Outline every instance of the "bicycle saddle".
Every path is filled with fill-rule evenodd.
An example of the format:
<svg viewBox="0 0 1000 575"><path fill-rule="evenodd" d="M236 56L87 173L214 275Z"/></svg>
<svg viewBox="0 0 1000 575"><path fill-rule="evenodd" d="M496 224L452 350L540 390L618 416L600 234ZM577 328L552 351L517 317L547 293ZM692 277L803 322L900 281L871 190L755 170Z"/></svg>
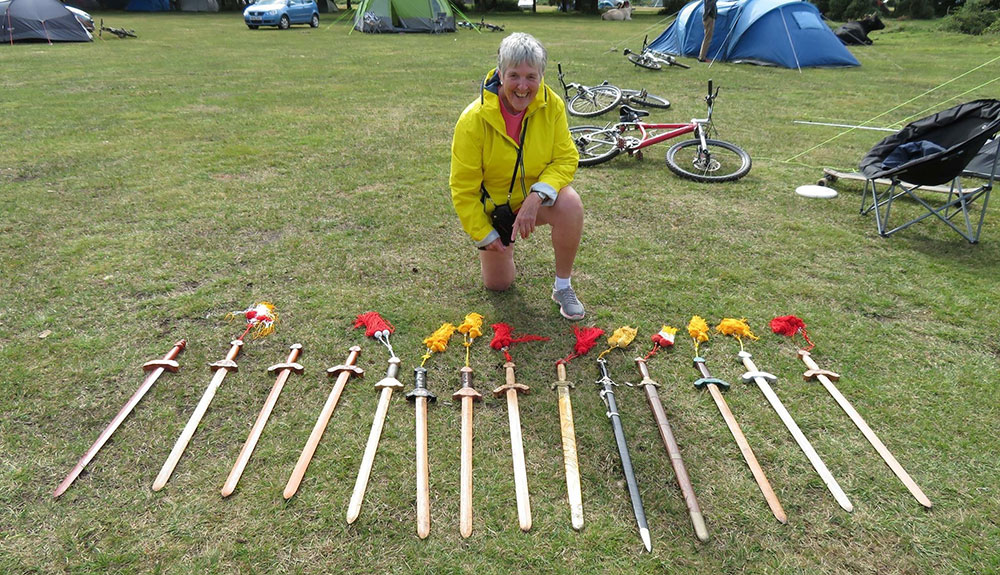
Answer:
<svg viewBox="0 0 1000 575"><path fill-rule="evenodd" d="M619 109L619 113L620 121L633 121L639 118L647 116L651 113L647 111L634 108L627 105L622 105Z"/></svg>

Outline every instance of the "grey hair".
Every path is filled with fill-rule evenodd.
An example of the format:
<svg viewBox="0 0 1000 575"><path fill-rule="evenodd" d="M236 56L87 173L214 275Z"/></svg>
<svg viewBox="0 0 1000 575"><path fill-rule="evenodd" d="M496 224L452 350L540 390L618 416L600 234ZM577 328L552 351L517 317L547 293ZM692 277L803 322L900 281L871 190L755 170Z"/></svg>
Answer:
<svg viewBox="0 0 1000 575"><path fill-rule="evenodd" d="M498 50L497 68L500 75L509 68L525 64L537 69L540 75L544 75L547 59L547 51L537 39L527 33L513 33L502 41Z"/></svg>

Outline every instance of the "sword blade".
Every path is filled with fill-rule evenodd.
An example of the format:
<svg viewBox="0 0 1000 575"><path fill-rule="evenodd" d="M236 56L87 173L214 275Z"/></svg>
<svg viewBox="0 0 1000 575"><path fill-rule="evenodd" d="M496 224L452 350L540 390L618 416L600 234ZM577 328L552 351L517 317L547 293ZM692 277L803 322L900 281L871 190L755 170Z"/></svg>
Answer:
<svg viewBox="0 0 1000 575"><path fill-rule="evenodd" d="M363 375L363 371L353 365L360 354L361 348L353 345L344 364L330 369L337 371L337 378L334 386L326 401L287 483L282 496L288 501L298 491L302 480L337 405L344 388L352 375Z"/></svg>
<svg viewBox="0 0 1000 575"><path fill-rule="evenodd" d="M185 450L213 399L219 387L229 372L225 369L219 369L215 373L204 393L177 440L152 485L152 491L159 491L166 485Z"/></svg>
<svg viewBox="0 0 1000 575"><path fill-rule="evenodd" d="M427 398L418 396L415 400L416 438L416 477L417 499L417 535L422 539L429 535L431 519L430 514L429 485L428 440L427 411Z"/></svg>
<svg viewBox="0 0 1000 575"><path fill-rule="evenodd" d="M736 443L772 513L779 522L787 525L787 516L763 469L759 463L738 422L735 418L717 385L709 382L707 388ZM703 362L696 361L696 367L706 379L711 377Z"/></svg>
<svg viewBox="0 0 1000 575"><path fill-rule="evenodd" d="M764 377L757 376L753 379L806 456L840 506L847 512L853 512L853 505L823 461L789 413ZM743 352L741 356L744 365L751 373L759 371L748 353Z"/></svg>
<svg viewBox="0 0 1000 575"><path fill-rule="evenodd" d="M642 540L647 552L651 552L651 539L645 514L626 440L622 422L618 413L615 397L612 386L613 382L608 375L604 359L599 359L598 364L602 372L603 397L608 408L607 416L611 422L615 439L627 485L635 518Z"/></svg>
<svg viewBox="0 0 1000 575"><path fill-rule="evenodd" d="M148 372L141 385L116 415L61 483L57 487L53 494L54 499L60 497L72 484L78 477L89 463L103 447L156 381L163 372L169 368L176 372L176 362L173 361L186 345L186 341L182 339L176 343L160 362L150 362L146 365L154 364L159 365Z"/></svg>
<svg viewBox="0 0 1000 575"><path fill-rule="evenodd" d="M393 387L384 387L381 391L379 400L355 485L349 504L346 518L349 524L353 523L359 516L364 497L386 417L393 390Z"/></svg>
<svg viewBox="0 0 1000 575"><path fill-rule="evenodd" d="M519 411L518 395L516 389L508 389L506 393L511 443L516 498L520 530L525 531L530 530L532 524L528 485L526 471Z"/></svg>
<svg viewBox="0 0 1000 575"><path fill-rule="evenodd" d="M853 406L828 377L818 373L817 378L883 459L888 466L901 481L915 499L926 508L931 508L933 504L866 422ZM803 350L799 354L805 364L813 370L818 370L819 366L811 358L808 353Z"/></svg>
<svg viewBox="0 0 1000 575"><path fill-rule="evenodd" d="M684 498L697 538L702 541L707 541L708 537L707 528L690 479L680 453L679 446L674 436L657 390L657 384L650 376L644 358L635 358L636 364L643 378L640 384L644 388L648 404L651 409L663 443L671 462L680 489Z"/></svg>
<svg viewBox="0 0 1000 575"><path fill-rule="evenodd" d="M560 418L560 428L568 497L571 513L571 524L576 531L583 528L584 522L581 484L573 415L570 395L567 386L558 386L558 402ZM565 373L563 365L560 363L561 373Z"/></svg>
<svg viewBox="0 0 1000 575"><path fill-rule="evenodd" d="M474 398L469 396L464 396L461 400L462 407L461 418L461 459L460 482L460 532L463 539L471 536L473 528L473 510L472 506L473 474L473 411Z"/></svg>

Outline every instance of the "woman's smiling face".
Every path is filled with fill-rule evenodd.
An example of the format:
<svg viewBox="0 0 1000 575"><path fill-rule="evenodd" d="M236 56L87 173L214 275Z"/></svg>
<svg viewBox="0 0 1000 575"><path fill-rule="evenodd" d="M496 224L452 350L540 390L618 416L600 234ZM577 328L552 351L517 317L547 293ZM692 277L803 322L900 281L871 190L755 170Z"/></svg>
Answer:
<svg viewBox="0 0 1000 575"><path fill-rule="evenodd" d="M542 76L536 68L526 63L522 63L516 66L505 69L501 76L500 96L508 112L516 114L523 112L534 99L540 87Z"/></svg>

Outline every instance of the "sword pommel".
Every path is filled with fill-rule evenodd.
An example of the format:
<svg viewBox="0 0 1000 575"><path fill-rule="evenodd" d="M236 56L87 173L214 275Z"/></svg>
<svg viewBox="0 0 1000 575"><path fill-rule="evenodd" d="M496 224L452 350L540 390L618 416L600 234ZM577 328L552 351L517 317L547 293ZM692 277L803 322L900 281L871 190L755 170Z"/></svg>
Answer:
<svg viewBox="0 0 1000 575"><path fill-rule="evenodd" d="M742 383L749 383L755 380L755 378L762 378L769 383L774 383L778 378L774 375L765 371L748 371L741 376Z"/></svg>
<svg viewBox="0 0 1000 575"><path fill-rule="evenodd" d="M414 370L415 388L406 394L406 399L414 403L417 397L425 397L431 402L436 402L436 396L427 389L426 377L427 371L424 367L416 367Z"/></svg>
<svg viewBox="0 0 1000 575"><path fill-rule="evenodd" d="M171 359L161 359L159 360L153 360L146 363L142 366L142 369L147 372L162 368L167 371L173 372L177 372L179 368L179 363Z"/></svg>
<svg viewBox="0 0 1000 575"><path fill-rule="evenodd" d="M209 368L213 371L217 371L220 369L224 369L228 371L238 371L238 366L236 362L232 360L227 358L227 359L222 360L209 364Z"/></svg>
<svg viewBox="0 0 1000 575"><path fill-rule="evenodd" d="M700 378L694 382L694 386L699 389L703 388L708 385L713 384L718 386L724 390L728 390L730 386L729 383L717 378L711 377L704 377Z"/></svg>

